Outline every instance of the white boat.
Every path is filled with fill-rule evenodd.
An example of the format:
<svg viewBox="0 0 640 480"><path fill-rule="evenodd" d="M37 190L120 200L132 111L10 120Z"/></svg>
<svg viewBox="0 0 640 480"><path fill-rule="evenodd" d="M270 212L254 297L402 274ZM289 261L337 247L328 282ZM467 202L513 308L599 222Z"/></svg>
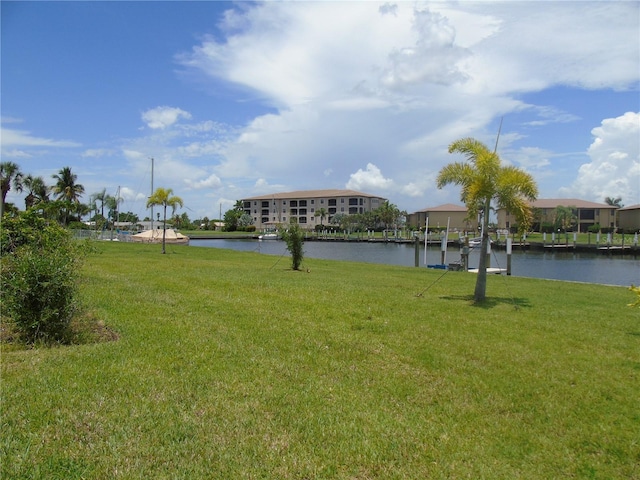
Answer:
<svg viewBox="0 0 640 480"><path fill-rule="evenodd" d="M277 233L264 233L266 234L259 235L258 238L260 240L277 240L279 237Z"/></svg>
<svg viewBox="0 0 640 480"><path fill-rule="evenodd" d="M163 239L163 229L156 229L152 230L148 230L131 236L132 242L147 243L162 243ZM166 229L164 235L166 244L188 244L190 239L186 236L172 229Z"/></svg>

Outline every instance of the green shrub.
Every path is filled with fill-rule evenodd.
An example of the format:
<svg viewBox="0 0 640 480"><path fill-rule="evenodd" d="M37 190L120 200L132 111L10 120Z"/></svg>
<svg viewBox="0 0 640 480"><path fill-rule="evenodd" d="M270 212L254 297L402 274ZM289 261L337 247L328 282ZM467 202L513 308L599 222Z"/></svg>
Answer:
<svg viewBox="0 0 640 480"><path fill-rule="evenodd" d="M2 228L2 250L0 284L3 315L12 320L23 341L27 343L34 343L38 341L53 342L64 342L69 332L70 323L77 309L77 292L80 261L83 251L72 239L69 232L56 224L49 224L32 212L27 212L13 218L4 217Z"/></svg>
<svg viewBox="0 0 640 480"><path fill-rule="evenodd" d="M291 253L292 261L292 268L295 270L299 270L302 262L304 253L303 251L304 237L304 233L298 224L291 224L285 232L283 232L282 237L287 246L287 250Z"/></svg>

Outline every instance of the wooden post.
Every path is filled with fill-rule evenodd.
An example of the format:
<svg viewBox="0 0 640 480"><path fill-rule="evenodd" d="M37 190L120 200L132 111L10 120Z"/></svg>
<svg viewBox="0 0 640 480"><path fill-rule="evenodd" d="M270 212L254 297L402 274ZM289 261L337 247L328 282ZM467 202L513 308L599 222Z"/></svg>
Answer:
<svg viewBox="0 0 640 480"><path fill-rule="evenodd" d="M507 238L506 248L507 258L507 270L506 274L511 276L511 272L512 252L512 240L511 238Z"/></svg>

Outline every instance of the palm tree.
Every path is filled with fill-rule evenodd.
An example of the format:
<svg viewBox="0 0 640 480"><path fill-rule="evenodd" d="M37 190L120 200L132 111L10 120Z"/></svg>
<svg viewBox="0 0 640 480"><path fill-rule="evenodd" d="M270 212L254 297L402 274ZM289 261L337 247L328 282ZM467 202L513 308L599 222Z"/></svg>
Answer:
<svg viewBox="0 0 640 480"><path fill-rule="evenodd" d="M622 199L621 197L615 197L617 198L611 197L606 197L605 200L606 205L615 206L619 208L623 207L623 204L621 203Z"/></svg>
<svg viewBox="0 0 640 480"><path fill-rule="evenodd" d="M92 197L95 203L99 201L101 205L101 210L100 212L102 217L105 218L104 215L104 208L106 201L106 199L108 196L106 192L106 188L103 188L103 190L99 192L93 193Z"/></svg>
<svg viewBox="0 0 640 480"><path fill-rule="evenodd" d="M12 162L0 162L0 189L1 193L0 212L0 219L2 218L5 209L6 197L12 186L20 193L22 190L22 185L23 175L18 165Z"/></svg>
<svg viewBox="0 0 640 480"><path fill-rule="evenodd" d="M149 198L147 202L147 208L156 205L161 205L164 207L163 228L162 254L165 254L166 230L166 222L167 206L171 206L173 215L178 205L183 208L183 200L177 196L173 196L173 189L158 188Z"/></svg>
<svg viewBox="0 0 640 480"><path fill-rule="evenodd" d="M23 179L23 187L27 189L29 192L25 199L25 206L27 209L35 206L41 203L49 201L49 188L46 184L42 176L35 177L29 174Z"/></svg>
<svg viewBox="0 0 640 480"><path fill-rule="evenodd" d="M470 215L482 214L482 238L479 268L473 300L478 304L486 299L486 255L489 239L489 212L493 200L499 208L504 208L516 216L521 232L527 228L531 220L530 202L536 199L538 192L536 183L531 175L513 166L502 166L500 158L495 151L491 152L486 145L472 138L463 138L452 143L449 147L449 153L462 153L466 158L467 162L454 162L442 168L437 176L437 185L439 189L449 184L462 186L461 199L466 205Z"/></svg>
<svg viewBox="0 0 640 480"><path fill-rule="evenodd" d="M53 192L57 199L70 203L78 203L81 196L84 192L84 186L76 183L77 175L72 173L70 167L64 167L56 174L51 176L56 180L56 184L53 187ZM67 224L69 208L65 207L65 211L63 221L63 225Z"/></svg>
<svg viewBox="0 0 640 480"><path fill-rule="evenodd" d="M323 207L322 207L315 212L315 216L318 217L320 217L321 224L320 225L322 228L324 219L326 218L328 214L327 210Z"/></svg>

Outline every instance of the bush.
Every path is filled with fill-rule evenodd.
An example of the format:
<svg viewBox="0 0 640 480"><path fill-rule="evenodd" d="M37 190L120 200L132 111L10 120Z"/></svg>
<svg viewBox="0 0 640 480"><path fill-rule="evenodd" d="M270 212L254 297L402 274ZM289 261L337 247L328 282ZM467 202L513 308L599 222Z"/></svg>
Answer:
<svg viewBox="0 0 640 480"><path fill-rule="evenodd" d="M14 218L3 218L0 294L2 301L3 314L9 317L13 322L22 339L27 343L65 341L69 332L70 323L77 309L77 291L80 261L83 250L73 241L69 232L56 224L48 224L32 212L25 212Z"/></svg>
<svg viewBox="0 0 640 480"><path fill-rule="evenodd" d="M303 251L304 233L298 224L291 224L285 232L283 232L282 237L287 246L287 250L291 253L292 259L292 268L295 270L299 270L302 262L304 253Z"/></svg>

